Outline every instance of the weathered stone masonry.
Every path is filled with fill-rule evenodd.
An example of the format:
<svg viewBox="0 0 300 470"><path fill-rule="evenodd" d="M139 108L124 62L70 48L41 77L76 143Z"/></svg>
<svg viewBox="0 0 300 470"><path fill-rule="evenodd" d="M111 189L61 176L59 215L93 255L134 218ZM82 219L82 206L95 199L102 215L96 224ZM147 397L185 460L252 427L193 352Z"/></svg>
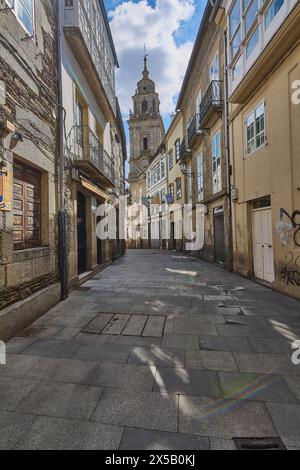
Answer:
<svg viewBox="0 0 300 470"><path fill-rule="evenodd" d="M11 178L11 187L13 178L13 164L17 163L36 172L40 177L40 197L31 204L39 212L38 216L33 212L33 227L40 233L39 240L23 249L17 249L13 239L16 232L16 219L22 221L22 215L16 216L12 196L4 211L0 209L0 309L26 297L54 283L57 279L58 262L57 257L57 223L56 219L57 205L56 175L57 163L57 96L56 83L55 2L48 0L35 1L34 38L26 37L26 32L11 10L0 15L0 81L5 91L5 97L0 103L0 122L10 121L22 137L19 141L13 138L14 132L3 130L0 139L0 159L5 161L5 170ZM33 190L33 198L37 197ZM10 191L13 195L13 186Z"/></svg>

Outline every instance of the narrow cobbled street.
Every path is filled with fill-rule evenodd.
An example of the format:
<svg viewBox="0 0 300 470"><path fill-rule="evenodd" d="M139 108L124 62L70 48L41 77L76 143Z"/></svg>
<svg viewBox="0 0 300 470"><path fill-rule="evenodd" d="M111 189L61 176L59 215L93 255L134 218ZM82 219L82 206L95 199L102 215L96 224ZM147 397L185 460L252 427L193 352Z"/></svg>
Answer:
<svg viewBox="0 0 300 470"><path fill-rule="evenodd" d="M8 344L8 365L0 369L0 425L0 448L43 449L195 449L234 449L233 437L281 437L288 448L300 448L300 367L292 364L292 342L300 338L300 303L260 285L201 261L172 252L131 250L122 258L71 294L68 300L58 305Z"/></svg>

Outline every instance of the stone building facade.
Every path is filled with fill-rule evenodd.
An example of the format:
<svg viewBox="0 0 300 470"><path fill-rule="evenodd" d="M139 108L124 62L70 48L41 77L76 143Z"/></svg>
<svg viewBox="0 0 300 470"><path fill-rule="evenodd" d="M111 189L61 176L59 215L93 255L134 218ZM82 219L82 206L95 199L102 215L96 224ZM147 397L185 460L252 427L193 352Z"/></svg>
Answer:
<svg viewBox="0 0 300 470"><path fill-rule="evenodd" d="M60 2L62 104L66 111L65 124L67 137L64 141L66 180L64 199L69 222L68 238L68 282L70 289L124 252L123 243L118 239L101 239L96 233L96 227L105 213L98 212L98 206L112 205L118 208L120 196L124 196L124 165L126 157L126 144L122 118L115 90L115 71L118 66L118 61L103 1L95 0L88 2L81 0L75 0L67 3Z"/></svg>
<svg viewBox="0 0 300 470"><path fill-rule="evenodd" d="M56 194L57 142L57 115L56 34L55 2L44 0L37 2L27 1L24 15L20 14L20 0L13 2L1 0L0 29L0 308L4 309L1 316L0 325L1 339L5 339L14 332L18 322L18 330L59 300L57 245ZM12 304L17 305L17 310Z"/></svg>
<svg viewBox="0 0 300 470"><path fill-rule="evenodd" d="M249 2L252 13L246 26L244 19L245 12L239 2L233 1L223 1L226 12L224 27L228 40L229 117L233 197L233 254L235 271L245 276L258 279L277 289L294 297L300 298L300 184L300 137L299 133L300 123L300 45L300 3L294 0ZM240 42L233 47L233 38L239 27L242 31Z"/></svg>
<svg viewBox="0 0 300 470"><path fill-rule="evenodd" d="M183 251L182 231L183 209L185 202L185 179L180 167L180 146L183 139L183 115L181 112L177 112L174 116L165 137L166 150L167 156L167 175L168 193L167 198L169 206L170 216L169 239L167 242L167 249L172 250Z"/></svg>
<svg viewBox="0 0 300 470"><path fill-rule="evenodd" d="M203 219L196 220L197 206L203 204L205 213L204 222L204 244L203 249L199 250L198 255L206 260L230 267L230 240L231 236L230 221L230 192L228 178L229 170L227 148L226 144L227 132L225 117L225 102L224 98L226 85L224 79L224 33L220 21L222 10L216 9L217 1L214 8L208 1L202 20L179 98L177 106L183 116L184 138L181 142L180 152L181 164L185 178L185 202L193 206L192 224L194 233L199 233L202 229L198 226Z"/></svg>

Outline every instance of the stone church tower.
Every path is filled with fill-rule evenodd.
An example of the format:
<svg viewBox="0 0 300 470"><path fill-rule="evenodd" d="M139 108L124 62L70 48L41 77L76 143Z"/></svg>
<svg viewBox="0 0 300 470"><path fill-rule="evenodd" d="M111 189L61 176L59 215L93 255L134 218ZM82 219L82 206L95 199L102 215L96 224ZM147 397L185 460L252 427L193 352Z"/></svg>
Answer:
<svg viewBox="0 0 300 470"><path fill-rule="evenodd" d="M138 182L140 173L146 169L162 141L165 133L163 121L160 112L160 105L159 96L155 89L155 82L149 78L149 72L147 68L147 55L144 56L144 63L143 78L138 82L136 92L133 98L133 111L130 112L130 118L128 122L130 134L130 170L128 180L132 188Z"/></svg>

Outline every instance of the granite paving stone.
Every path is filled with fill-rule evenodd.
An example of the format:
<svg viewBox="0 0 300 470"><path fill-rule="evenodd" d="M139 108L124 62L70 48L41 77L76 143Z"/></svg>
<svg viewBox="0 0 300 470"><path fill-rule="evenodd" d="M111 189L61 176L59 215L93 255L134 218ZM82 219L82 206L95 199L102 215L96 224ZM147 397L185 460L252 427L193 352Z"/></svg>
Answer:
<svg viewBox="0 0 300 470"><path fill-rule="evenodd" d="M148 366L131 364L107 363L102 363L92 370L86 382L92 385L115 388L128 389L133 391L138 390L142 390L151 391L153 387L153 384L156 371L156 367L152 366Z"/></svg>
<svg viewBox="0 0 300 470"><path fill-rule="evenodd" d="M218 336L211 336L199 335L199 345L201 350L212 351L238 352L254 352L253 348L248 338L242 337L236 337L224 336L226 337Z"/></svg>
<svg viewBox="0 0 300 470"><path fill-rule="evenodd" d="M17 449L22 450L114 450L118 448L122 437L123 431L122 427L75 420L68 420L60 418L42 417L37 418L34 424L17 445Z"/></svg>
<svg viewBox="0 0 300 470"><path fill-rule="evenodd" d="M156 372L155 379L154 391L166 392L170 393L194 395L210 397L221 397L221 391L219 385L217 374L215 372L192 369L162 367L158 367Z"/></svg>
<svg viewBox="0 0 300 470"><path fill-rule="evenodd" d="M38 384L36 381L27 379L20 378L4 377L0 377L0 410L5 411L14 411L19 404Z"/></svg>
<svg viewBox="0 0 300 470"><path fill-rule="evenodd" d="M178 397L172 394L138 391L134 395L131 391L106 389L103 394L99 403L92 417L92 421L113 424L123 426L127 426L173 432L177 432L178 416Z"/></svg>
<svg viewBox="0 0 300 470"><path fill-rule="evenodd" d="M126 427L121 441L120 450L150 450L175 451L185 450L183 451L192 450L210 450L209 439L206 437L194 436L174 433L133 428Z"/></svg>
<svg viewBox="0 0 300 470"><path fill-rule="evenodd" d="M33 391L26 396L17 408L18 412L29 414L84 420L89 420L103 392L103 388L83 385L48 382L42 382L35 387Z"/></svg>
<svg viewBox="0 0 300 470"><path fill-rule="evenodd" d="M81 344L80 342L70 341L51 339L38 339L31 345L24 350L23 354L27 355L40 356L58 357L65 358L69 358L80 348Z"/></svg>
<svg viewBox="0 0 300 470"><path fill-rule="evenodd" d="M299 431L300 427L300 405L274 404L267 404L267 408L269 413L281 437L286 445L290 447L300 448L300 435Z"/></svg>
<svg viewBox="0 0 300 470"><path fill-rule="evenodd" d="M70 294L67 300L57 305L7 344L7 364L0 367L0 449L41 449L170 450L235 449L233 437L282 437L288 449L300 449L300 367L292 363L292 342L300 337L300 302L258 283L229 272L197 258L170 251L152 250L127 250L125 255Z"/></svg>
<svg viewBox="0 0 300 470"><path fill-rule="evenodd" d="M292 375L300 376L300 367L292 364L291 358L287 355L274 354L246 353L234 353L235 360L238 367L241 372L245 372L267 374Z"/></svg>
<svg viewBox="0 0 300 470"><path fill-rule="evenodd" d="M35 416L3 411L0 411L0 450L10 450L14 449L17 444L23 436L27 434L30 428L36 419Z"/></svg>
<svg viewBox="0 0 300 470"><path fill-rule="evenodd" d="M83 331L85 332L83 333L101 333L101 332L111 320L114 316L111 314L105 314L103 313L98 315L87 325Z"/></svg>
<svg viewBox="0 0 300 470"><path fill-rule="evenodd" d="M177 367L184 367L185 360L184 351L169 348L169 349L162 348L158 346L152 346L151 348L139 347L134 347L128 360L129 363L138 364L142 364L162 366Z"/></svg>
<svg viewBox="0 0 300 470"><path fill-rule="evenodd" d="M179 396L179 432L193 434L229 439L236 437L247 437L251 436L260 437L276 437L278 434L263 403L247 402L241 402L226 400L218 400L209 398L186 396Z"/></svg>
<svg viewBox="0 0 300 470"><path fill-rule="evenodd" d="M93 342L80 347L73 356L74 359L78 359L90 361L97 361L120 362L124 362L126 363L132 351L133 347L129 345L112 344L104 343L93 343Z"/></svg>
<svg viewBox="0 0 300 470"><path fill-rule="evenodd" d="M186 350L185 357L186 368L193 368L206 370L225 371L236 371L237 369L233 355L229 352L217 351L208 351Z"/></svg>
<svg viewBox="0 0 300 470"><path fill-rule="evenodd" d="M197 335L185 334L165 334L162 339L162 347L165 348L191 349L194 349L199 350L199 346L198 339Z"/></svg>
<svg viewBox="0 0 300 470"><path fill-rule="evenodd" d="M235 372L225 372L221 371L219 374L220 384L223 391L223 397L229 399L250 400L254 401L280 403L291 404L296 404L297 402L296 397L281 376L275 375L265 375L245 373Z"/></svg>

